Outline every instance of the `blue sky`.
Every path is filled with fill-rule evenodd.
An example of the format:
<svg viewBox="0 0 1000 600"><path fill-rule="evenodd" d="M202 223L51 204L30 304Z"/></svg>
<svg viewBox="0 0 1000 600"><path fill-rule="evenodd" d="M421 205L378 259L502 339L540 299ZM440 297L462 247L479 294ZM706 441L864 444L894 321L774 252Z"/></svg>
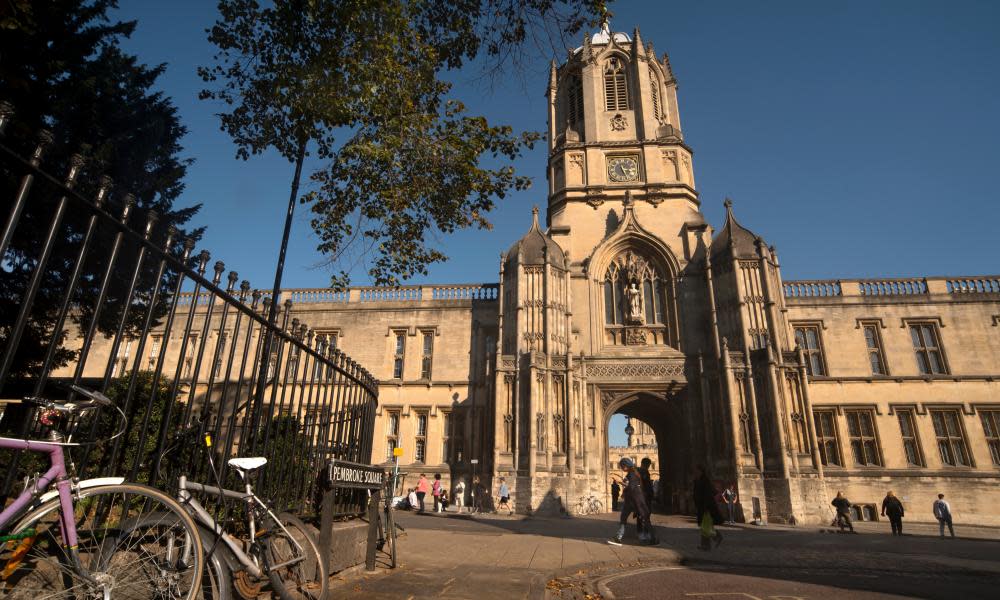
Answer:
<svg viewBox="0 0 1000 600"><path fill-rule="evenodd" d="M680 85L681 118L687 142L693 147L696 175L706 217L720 227L723 197L732 196L739 219L779 249L785 279L996 273L995 225L1000 215L994 178L998 163L1000 66L1000 2L970 1L947 3L906 0L816 2L743 0L695 2L614 2L612 28L630 31L641 23L643 38L669 54ZM185 155L194 158L182 202L205 204L196 221L209 227L203 245L256 286L270 287L292 169L279 157L269 154L246 162L234 159L234 146L218 128L218 106L196 98L201 85L194 68L211 60L213 50L203 31L215 20L214 3L204 0L122 2L119 16L140 21L126 47L149 63L169 63L159 86L173 98L190 132L184 140ZM545 205L545 151L542 144L515 165L537 182L533 190L509 196L493 215L495 230L462 232L439 240L453 260L433 267L425 282L496 281L499 253L528 229L532 204ZM474 110L519 129L544 130L546 66L542 59L536 69L491 90L460 74L454 92ZM285 281L288 287L325 286L328 278L302 206L294 225ZM364 269L357 269L355 283L368 284Z"/></svg>
<svg viewBox="0 0 1000 600"><path fill-rule="evenodd" d="M997 273L996 224L1000 219L995 175L1000 157L1000 103L1000 2L969 0L947 3L913 0L844 0L833 2L721 0L698 2L613 2L612 29L630 31L638 23L659 54L667 50L680 85L679 96L684 136L695 152L694 167L704 212L711 223L721 227L723 197L732 196L739 220L778 247L785 279L976 274ZM159 87L173 98L190 133L184 138L185 156L194 158L182 203L205 205L195 221L208 227L203 246L258 287L271 287L292 168L273 154L240 161L214 115L222 107L196 99L202 85L194 69L211 61L213 50L204 32L215 20L214 3L204 0L147 1L123 1L118 17L138 20L137 31L124 45L148 64L169 63ZM489 282L497 279L498 254L528 229L532 204L545 205L544 143L515 165L536 181L534 189L508 197L493 214L493 232L465 231L439 240L452 259L414 282ZM544 130L547 56L533 69L490 90L463 73L455 76L455 93L473 110L520 130ZM285 287L323 287L328 281L305 210L299 205L285 275ZM356 285L369 284L364 268L354 270Z"/></svg>

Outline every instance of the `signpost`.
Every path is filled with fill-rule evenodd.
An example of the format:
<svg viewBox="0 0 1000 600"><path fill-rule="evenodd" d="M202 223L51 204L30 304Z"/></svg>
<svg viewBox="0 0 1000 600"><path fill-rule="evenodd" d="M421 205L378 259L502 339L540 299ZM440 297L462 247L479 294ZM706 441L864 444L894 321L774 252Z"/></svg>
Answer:
<svg viewBox="0 0 1000 600"><path fill-rule="evenodd" d="M482 504L481 491L480 493L481 483L478 483L478 467L479 459L471 459L470 462L473 466L472 494L473 500L473 512L479 512L479 509Z"/></svg>
<svg viewBox="0 0 1000 600"><path fill-rule="evenodd" d="M396 493L398 483L399 463L399 458L403 456L403 450L400 446L393 448L393 460L394 466L392 480L392 495Z"/></svg>
<svg viewBox="0 0 1000 600"><path fill-rule="evenodd" d="M334 503L338 489L368 490L367 513L369 524L366 559L366 566L369 571L374 570L381 523L379 505L381 494L385 484L385 472L376 466L339 460L332 460L327 462L325 483L321 511L321 523L320 542L321 552L328 562L332 545L332 529L334 514Z"/></svg>

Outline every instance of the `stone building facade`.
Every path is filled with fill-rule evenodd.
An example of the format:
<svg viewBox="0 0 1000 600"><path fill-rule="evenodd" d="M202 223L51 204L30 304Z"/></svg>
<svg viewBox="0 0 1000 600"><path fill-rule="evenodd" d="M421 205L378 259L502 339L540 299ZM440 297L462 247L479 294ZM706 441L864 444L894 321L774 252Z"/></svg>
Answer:
<svg viewBox="0 0 1000 600"><path fill-rule="evenodd" d="M495 488L498 477L507 478L517 511L571 510L585 496L607 497L611 454L607 432L610 416L620 412L649 425L655 439L662 505L688 511L692 467L704 463L716 479L737 484L746 521L756 503L766 520L816 523L830 518L830 497L839 489L858 505L876 505L891 488L902 498L914 520L931 520L931 500L941 491L950 499L957 519L1000 524L1000 283L1000 276L862 280L786 281L775 249L739 223L728 200L725 222L716 230L701 213L690 147L682 132L675 76L666 55L659 56L638 34L613 33L605 26L552 68L548 85L548 198L544 220L537 209L526 234L501 255L497 284L284 291L294 315L331 339L382 381L372 461L390 463L393 447L402 447L401 468L408 474L440 472L447 481L480 475Z"/></svg>

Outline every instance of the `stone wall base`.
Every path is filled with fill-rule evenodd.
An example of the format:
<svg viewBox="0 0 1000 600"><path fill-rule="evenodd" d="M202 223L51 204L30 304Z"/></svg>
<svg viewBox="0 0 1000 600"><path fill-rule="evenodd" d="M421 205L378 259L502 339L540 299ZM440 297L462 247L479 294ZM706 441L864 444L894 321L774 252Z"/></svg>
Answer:
<svg viewBox="0 0 1000 600"><path fill-rule="evenodd" d="M830 512L826 509L830 502L824 480L813 476L800 476L787 479L778 477L764 477L763 486L766 496L766 521L784 524L819 524L828 519L826 515Z"/></svg>
<svg viewBox="0 0 1000 600"><path fill-rule="evenodd" d="M366 559L368 523L358 518L350 521L336 522L332 525L333 533L330 556L329 574L334 574L357 565L363 565Z"/></svg>

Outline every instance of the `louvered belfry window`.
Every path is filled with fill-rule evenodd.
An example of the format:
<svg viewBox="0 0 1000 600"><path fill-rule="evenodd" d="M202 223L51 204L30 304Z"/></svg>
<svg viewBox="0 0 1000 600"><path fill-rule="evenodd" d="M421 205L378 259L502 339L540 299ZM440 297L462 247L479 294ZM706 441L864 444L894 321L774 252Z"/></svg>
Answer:
<svg viewBox="0 0 1000 600"><path fill-rule="evenodd" d="M573 76L569 81L567 87L566 107L567 111L567 124L570 128L577 129L583 118L583 95L581 79L577 76Z"/></svg>
<svg viewBox="0 0 1000 600"><path fill-rule="evenodd" d="M608 62L604 72L604 77L606 104L606 111L615 111L628 110L631 108L629 98L627 80L625 70L625 66L620 59L616 57L612 57Z"/></svg>

